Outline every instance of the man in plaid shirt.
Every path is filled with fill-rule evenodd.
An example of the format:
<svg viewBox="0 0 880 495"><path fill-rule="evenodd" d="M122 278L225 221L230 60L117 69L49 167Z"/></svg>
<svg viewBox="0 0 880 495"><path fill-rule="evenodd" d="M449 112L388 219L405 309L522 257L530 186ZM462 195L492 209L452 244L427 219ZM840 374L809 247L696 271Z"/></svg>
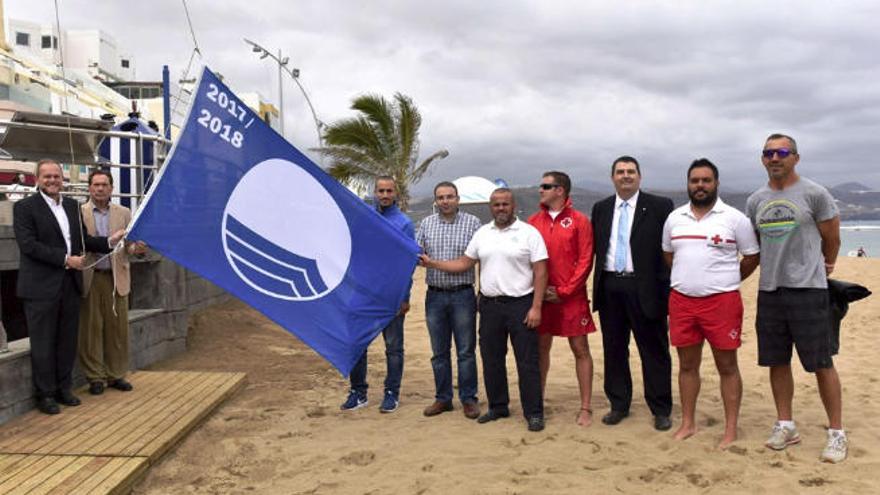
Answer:
<svg viewBox="0 0 880 495"><path fill-rule="evenodd" d="M449 273L428 267L426 277L428 287L425 304L426 318L433 354L431 359L436 389L435 401L424 410L424 416L434 416L453 409L452 373L450 351L453 337L457 355L459 396L466 418L476 419L480 413L477 397L477 374L475 353L476 335L476 301L474 290L475 273L473 268L460 273ZM459 211L459 198L457 188L452 182L439 182L434 189L434 199L438 212L422 220L416 234L416 239L426 255L435 260L454 260L462 256L472 237L481 225L479 219L473 215Z"/></svg>

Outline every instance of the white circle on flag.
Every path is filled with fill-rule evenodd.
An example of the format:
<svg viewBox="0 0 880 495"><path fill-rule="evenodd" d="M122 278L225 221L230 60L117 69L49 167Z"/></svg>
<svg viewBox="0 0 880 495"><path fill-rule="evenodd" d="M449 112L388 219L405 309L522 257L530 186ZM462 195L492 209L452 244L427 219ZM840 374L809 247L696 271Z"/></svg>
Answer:
<svg viewBox="0 0 880 495"><path fill-rule="evenodd" d="M346 219L333 198L320 182L298 165L284 159L268 159L254 166L239 181L229 198L223 216L222 234L224 251L231 267L246 284L263 294L284 300L303 301L319 299L339 285L348 269L351 253L351 236Z"/></svg>

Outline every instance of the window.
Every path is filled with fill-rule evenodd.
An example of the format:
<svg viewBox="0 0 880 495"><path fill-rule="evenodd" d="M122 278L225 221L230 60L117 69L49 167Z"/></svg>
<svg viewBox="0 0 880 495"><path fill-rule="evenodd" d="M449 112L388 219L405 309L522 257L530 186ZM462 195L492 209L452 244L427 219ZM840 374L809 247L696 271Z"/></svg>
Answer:
<svg viewBox="0 0 880 495"><path fill-rule="evenodd" d="M21 46L25 46L30 47L30 34L22 32L16 32L16 45Z"/></svg>
<svg viewBox="0 0 880 495"><path fill-rule="evenodd" d="M127 59L121 59L121 67L126 69L130 67L130 61Z"/></svg>
<svg viewBox="0 0 880 495"><path fill-rule="evenodd" d="M52 37L49 35L43 35L41 38L41 48L45 49L49 49L52 48Z"/></svg>

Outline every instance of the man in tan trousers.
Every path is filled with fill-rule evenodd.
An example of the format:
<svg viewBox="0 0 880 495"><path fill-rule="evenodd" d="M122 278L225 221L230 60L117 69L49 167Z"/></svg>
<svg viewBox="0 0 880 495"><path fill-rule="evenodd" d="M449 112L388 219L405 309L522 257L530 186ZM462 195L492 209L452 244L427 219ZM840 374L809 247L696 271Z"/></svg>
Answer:
<svg viewBox="0 0 880 495"><path fill-rule="evenodd" d="M102 394L106 386L122 391L131 391L133 387L125 378L129 363L128 306L128 295L130 291L130 269L128 255L145 253L146 246L140 242L126 245L125 249L116 251L83 273L83 299L80 314L78 354L80 365L89 382L89 392L94 395ZM113 232L126 228L131 219L130 209L110 202L114 181L108 171L96 170L89 174L89 200L81 206L83 222L89 235L95 235L99 232ZM98 258L91 254L86 265L92 265Z"/></svg>

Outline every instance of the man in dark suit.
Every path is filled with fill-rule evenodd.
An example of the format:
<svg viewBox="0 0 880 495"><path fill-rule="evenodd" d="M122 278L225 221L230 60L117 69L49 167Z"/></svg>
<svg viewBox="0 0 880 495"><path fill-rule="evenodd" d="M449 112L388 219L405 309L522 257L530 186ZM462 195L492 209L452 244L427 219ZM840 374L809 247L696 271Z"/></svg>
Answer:
<svg viewBox="0 0 880 495"><path fill-rule="evenodd" d="M105 253L122 238L124 231L118 231L109 237L94 237L83 234L79 204L74 199L62 197L63 175L61 167L56 161L43 159L37 163L37 193L15 203L13 226L20 254L17 294L23 301L31 348L32 375L39 410L47 414L60 413L58 402L70 406L79 405L80 401L71 391L73 367L76 355L79 313L84 249Z"/></svg>
<svg viewBox="0 0 880 495"><path fill-rule="evenodd" d="M674 207L670 199L639 191L641 177L639 165L635 158L623 156L613 162L611 176L617 194L594 204L591 215L596 259L593 286L593 310L599 312L604 348L604 388L612 409L601 419L605 425L615 425L628 416L632 397L632 381L629 363L630 330L635 337L642 365L646 401L654 416L654 425L657 430L668 430L671 426L670 416L672 403L671 386L671 360L668 341L667 312L670 283L669 271L662 258L661 239L664 222Z"/></svg>

